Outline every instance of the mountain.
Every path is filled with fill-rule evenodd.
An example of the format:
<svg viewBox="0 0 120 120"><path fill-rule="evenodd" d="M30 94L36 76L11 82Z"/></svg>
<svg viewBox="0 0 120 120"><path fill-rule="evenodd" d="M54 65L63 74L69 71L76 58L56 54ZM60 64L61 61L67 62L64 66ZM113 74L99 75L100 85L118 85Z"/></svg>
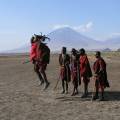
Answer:
<svg viewBox="0 0 120 120"><path fill-rule="evenodd" d="M118 37L113 37L106 40L104 43L106 46L107 47L111 49L115 49L115 50L119 48L120 48L120 36L116 36Z"/></svg>
<svg viewBox="0 0 120 120"><path fill-rule="evenodd" d="M120 48L120 37L112 38L109 39L105 41L99 42L101 41L97 41L91 38L85 36L68 27L64 27L66 28L62 28L55 30L47 35L51 40L52 41L48 42L48 45L51 49L51 51L60 51L63 46L67 47L68 50L71 50L71 48L75 48L77 49L84 48L88 50L102 50L107 48L110 49L116 49ZM27 44L20 47L20 48L8 51L6 52L9 53L20 53L29 52L30 50L30 44Z"/></svg>
<svg viewBox="0 0 120 120"><path fill-rule="evenodd" d="M1 52L2 53L28 53L30 50L30 44L26 44L18 48L14 49Z"/></svg>
<svg viewBox="0 0 120 120"><path fill-rule="evenodd" d="M49 44L50 48L53 50L60 50L62 46L66 46L69 50L74 47L75 48L79 49L82 48L90 49L96 46L100 45L100 42L97 41L91 38L89 38L81 34L70 28L67 27L65 28L58 29L48 34L48 37L52 38L51 39L50 43Z"/></svg>

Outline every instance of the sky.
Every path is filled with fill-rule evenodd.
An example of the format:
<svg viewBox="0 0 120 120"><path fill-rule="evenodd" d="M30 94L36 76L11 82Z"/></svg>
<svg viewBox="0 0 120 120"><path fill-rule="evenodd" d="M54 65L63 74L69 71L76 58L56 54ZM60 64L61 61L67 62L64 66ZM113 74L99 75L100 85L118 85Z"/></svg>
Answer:
<svg viewBox="0 0 120 120"><path fill-rule="evenodd" d="M51 32L56 29L64 27L70 27L84 35L88 36L97 40L104 40L114 36L119 36L120 34L120 0L0 0L0 51L8 50L10 49L17 48L25 44L29 43L30 37L35 33L39 34L38 33L42 32L45 34L47 34Z"/></svg>

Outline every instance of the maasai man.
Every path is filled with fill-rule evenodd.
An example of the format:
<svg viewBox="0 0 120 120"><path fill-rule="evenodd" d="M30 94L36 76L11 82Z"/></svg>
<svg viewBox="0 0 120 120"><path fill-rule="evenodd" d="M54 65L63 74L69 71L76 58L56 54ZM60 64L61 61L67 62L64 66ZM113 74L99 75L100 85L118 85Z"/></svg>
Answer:
<svg viewBox="0 0 120 120"><path fill-rule="evenodd" d="M47 77L45 72L48 62L49 64L49 58L47 57L50 57L50 49L43 43L42 42L44 38L44 36L35 35L34 38L35 39L31 41L35 41L30 44L32 44L31 47L31 53L30 57L32 62L33 62L34 66L34 69L38 76L41 82L40 84L42 85L45 81L46 84L44 89L48 89L46 88L48 87L50 83L48 82Z"/></svg>
<svg viewBox="0 0 120 120"><path fill-rule="evenodd" d="M78 85L80 82L79 83L80 79L80 75L79 72L80 74L79 69L79 58L77 52L78 51L73 48L71 52L71 57L70 62L71 62L70 66L71 64L71 72L73 87L74 85L72 96L76 95L77 93L78 95Z"/></svg>
<svg viewBox="0 0 120 120"><path fill-rule="evenodd" d="M100 101L104 100L104 88L109 87L109 83L107 79L106 64L106 63L102 57L101 58L101 53L98 51L97 51L95 56L96 58L96 60L93 66L94 75L95 81L95 94L92 99L94 100L99 99ZM100 96L100 98L98 95L99 91L99 87L101 89Z"/></svg>
<svg viewBox="0 0 120 120"><path fill-rule="evenodd" d="M31 41L31 46L30 59L34 65L34 69L38 76L40 81L40 85L41 85L45 82L44 81L40 72L39 69L38 69L36 64L37 60L37 42L34 36L32 36Z"/></svg>
<svg viewBox="0 0 120 120"><path fill-rule="evenodd" d="M68 81L69 83L71 79L70 74L70 66L69 68L70 62L70 57L66 52L66 47L63 47L60 55L59 56L60 71L60 75L62 82L62 87L63 89L62 94L66 93L67 95L68 91Z"/></svg>
<svg viewBox="0 0 120 120"><path fill-rule="evenodd" d="M84 86L84 94L80 97L82 98L87 97L88 93L88 85L90 81L90 77L92 77L92 72L90 66L89 61L86 54L84 49L82 49L84 48L80 49L80 70L81 80L83 80Z"/></svg>

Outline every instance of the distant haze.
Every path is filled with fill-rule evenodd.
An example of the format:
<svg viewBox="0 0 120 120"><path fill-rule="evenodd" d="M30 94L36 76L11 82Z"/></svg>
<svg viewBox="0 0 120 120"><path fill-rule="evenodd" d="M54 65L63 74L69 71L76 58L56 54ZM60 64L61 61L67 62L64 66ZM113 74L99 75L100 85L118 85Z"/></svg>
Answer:
<svg viewBox="0 0 120 120"><path fill-rule="evenodd" d="M50 42L47 42L48 46L50 47L51 51L60 51L63 46L67 47L68 49L69 50L73 48L80 49L80 48L84 48L88 50L92 50L103 49L109 48L113 50L120 48L120 37L111 38L105 41L98 41L91 38L85 36L68 27L64 27L66 28L61 28L53 31L48 34L48 37L52 38ZM26 45L20 47L20 48L8 51L6 52L13 52L20 53L20 52L24 53L25 52L29 52L30 50L30 44L26 44Z"/></svg>

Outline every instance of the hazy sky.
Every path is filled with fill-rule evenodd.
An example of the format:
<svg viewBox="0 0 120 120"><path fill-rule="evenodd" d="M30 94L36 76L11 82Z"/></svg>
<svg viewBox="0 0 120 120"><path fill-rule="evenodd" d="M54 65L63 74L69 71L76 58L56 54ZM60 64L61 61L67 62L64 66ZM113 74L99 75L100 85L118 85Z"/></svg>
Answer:
<svg viewBox="0 0 120 120"><path fill-rule="evenodd" d="M87 36L89 36L95 39L101 40L106 39L109 37L116 36L120 35L120 0L0 0L0 51L9 49L16 48L25 44L28 42L32 34L41 32L46 33L48 33L55 29L67 26L72 28L78 31Z"/></svg>

